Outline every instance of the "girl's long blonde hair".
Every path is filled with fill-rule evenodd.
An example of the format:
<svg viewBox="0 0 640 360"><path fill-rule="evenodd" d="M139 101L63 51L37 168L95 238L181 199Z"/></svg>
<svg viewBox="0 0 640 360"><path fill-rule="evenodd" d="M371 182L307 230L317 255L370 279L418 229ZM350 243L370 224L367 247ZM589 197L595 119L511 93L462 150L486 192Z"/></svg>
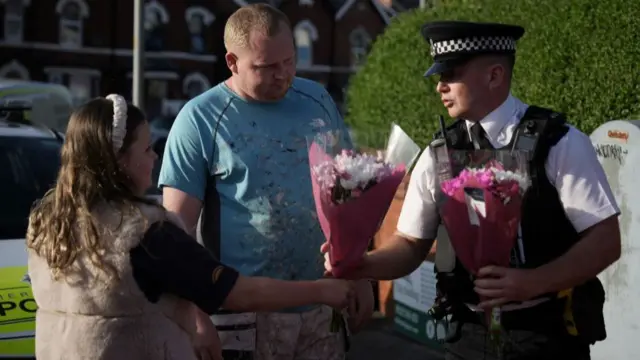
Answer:
<svg viewBox="0 0 640 360"><path fill-rule="evenodd" d="M101 225L95 221L92 211L96 205L104 202L112 204L122 210L122 217L126 216L138 210L136 204L143 203L157 205L153 201L142 198L133 192L128 178L119 167L117 160L118 155L125 153L135 138L135 130L146 121L142 111L129 103L127 114L127 132L121 149L115 154L112 140L113 102L104 98L97 98L80 107L71 115L61 153L61 165L55 186L33 207L29 219L29 227L26 238L27 246L46 260L55 277L65 272L73 263L80 252L86 252L93 264L110 276L117 276L113 267L105 262L102 255L106 245L100 242Z"/></svg>

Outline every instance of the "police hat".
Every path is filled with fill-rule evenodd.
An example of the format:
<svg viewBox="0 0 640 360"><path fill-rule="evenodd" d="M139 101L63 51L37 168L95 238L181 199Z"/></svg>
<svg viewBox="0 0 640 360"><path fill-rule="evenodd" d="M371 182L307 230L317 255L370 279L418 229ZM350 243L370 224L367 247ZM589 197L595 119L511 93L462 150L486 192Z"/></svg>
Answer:
<svg viewBox="0 0 640 360"><path fill-rule="evenodd" d="M448 71L478 55L489 54L515 54L516 42L525 32L523 27L512 25L493 23L479 23L455 21L437 21L425 24L422 28L422 35L431 44L431 55L434 59L434 63L427 71L424 76L426 77Z"/></svg>

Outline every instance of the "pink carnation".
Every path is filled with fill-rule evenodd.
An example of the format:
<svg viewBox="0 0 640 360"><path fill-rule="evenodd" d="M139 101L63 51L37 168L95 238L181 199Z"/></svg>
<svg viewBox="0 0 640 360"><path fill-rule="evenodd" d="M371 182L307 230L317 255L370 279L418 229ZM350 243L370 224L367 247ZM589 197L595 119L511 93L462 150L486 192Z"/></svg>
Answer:
<svg viewBox="0 0 640 360"><path fill-rule="evenodd" d="M506 200L510 197L525 190L525 180L522 176L509 172L504 171L501 165L474 170L466 169L462 170L458 176L452 179L447 180L441 183L441 190L448 196L452 196L461 188L475 188L486 189L492 192L498 196ZM496 178L496 174L500 174L501 179ZM500 165L498 163L493 165Z"/></svg>

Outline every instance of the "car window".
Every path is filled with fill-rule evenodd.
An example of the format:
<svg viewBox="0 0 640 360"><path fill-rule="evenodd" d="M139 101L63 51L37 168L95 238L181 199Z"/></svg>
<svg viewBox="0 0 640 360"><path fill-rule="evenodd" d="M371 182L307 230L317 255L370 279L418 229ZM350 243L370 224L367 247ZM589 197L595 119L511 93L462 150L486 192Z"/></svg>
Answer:
<svg viewBox="0 0 640 360"><path fill-rule="evenodd" d="M0 136L0 187L0 240L14 238L24 238L28 222L28 216L33 203L44 195L54 184L60 164L60 155L61 143L55 138L4 137Z"/></svg>

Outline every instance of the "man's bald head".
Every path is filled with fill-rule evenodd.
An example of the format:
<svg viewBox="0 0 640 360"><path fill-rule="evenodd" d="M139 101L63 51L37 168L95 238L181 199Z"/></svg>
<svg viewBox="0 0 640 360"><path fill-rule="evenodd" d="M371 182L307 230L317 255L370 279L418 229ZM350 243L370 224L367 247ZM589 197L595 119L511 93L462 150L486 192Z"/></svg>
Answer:
<svg viewBox="0 0 640 360"><path fill-rule="evenodd" d="M227 51L234 51L231 49L241 49L250 47L251 34L254 32L268 37L272 37L278 34L284 29L290 28L290 22L285 14L279 10L267 4L260 3L242 7L231 15L227 21L224 32L224 41Z"/></svg>
<svg viewBox="0 0 640 360"><path fill-rule="evenodd" d="M228 19L225 29L224 38L226 49L225 60L232 76L229 82L233 91L248 99L260 101L277 101L283 98L289 90L295 76L296 64L296 53L290 23L285 14L273 7L266 4L255 4L240 8Z"/></svg>

